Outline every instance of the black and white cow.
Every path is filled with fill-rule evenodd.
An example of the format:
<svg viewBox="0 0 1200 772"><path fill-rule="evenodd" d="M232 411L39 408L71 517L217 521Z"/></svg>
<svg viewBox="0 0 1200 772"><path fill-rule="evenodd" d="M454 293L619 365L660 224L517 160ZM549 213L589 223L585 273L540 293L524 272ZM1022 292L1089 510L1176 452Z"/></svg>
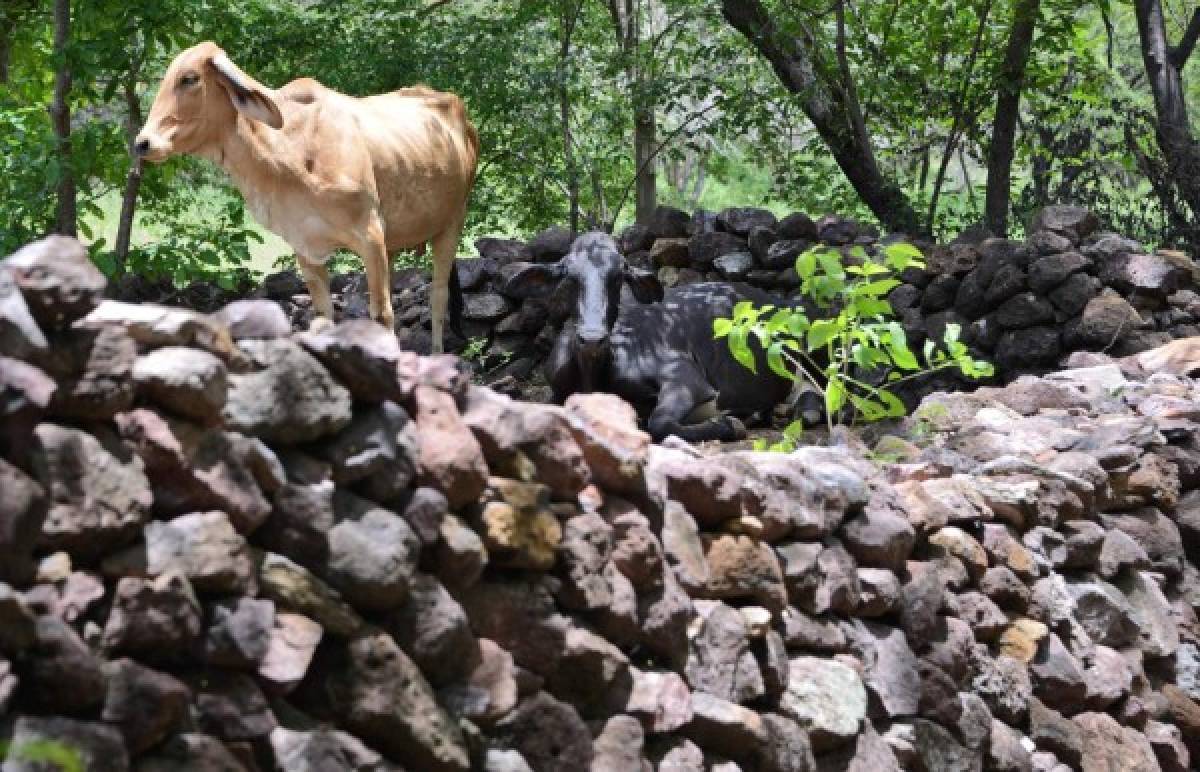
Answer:
<svg viewBox="0 0 1200 772"><path fill-rule="evenodd" d="M731 316L735 304L746 299L758 304L778 302L766 293L741 284L703 283L674 288L664 293L654 274L629 268L612 238L604 233L587 233L576 239L569 253L557 263L529 265L508 279L506 293L520 297L545 296L567 281L575 295L574 312L561 331L546 364L546 374L557 402L576 392L603 391L616 394L635 406L655 441L673 434L689 441L741 439L746 431L739 417L768 413L788 396L793 384L762 367L757 375L733 360L726 341L713 338L713 319ZM638 302L621 300L623 285L628 285Z"/></svg>

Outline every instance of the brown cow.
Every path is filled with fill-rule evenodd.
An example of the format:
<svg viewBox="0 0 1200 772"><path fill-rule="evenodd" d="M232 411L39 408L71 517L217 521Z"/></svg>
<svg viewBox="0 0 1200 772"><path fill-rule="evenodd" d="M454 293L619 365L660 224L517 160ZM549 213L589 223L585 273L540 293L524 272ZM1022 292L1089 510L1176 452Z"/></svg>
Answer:
<svg viewBox="0 0 1200 772"><path fill-rule="evenodd" d="M155 163L175 154L191 154L211 160L227 171L241 192L253 217L292 246L318 314L333 320L326 259L336 250L345 247L362 257L368 278L371 317L391 329L390 255L396 251L432 245L434 271L431 296L433 351L442 351L449 282L477 166L479 139L458 96L420 87L360 98L343 95L305 77L272 91L243 73L216 44L206 41L179 54L165 73L146 123L135 142L136 154Z"/></svg>

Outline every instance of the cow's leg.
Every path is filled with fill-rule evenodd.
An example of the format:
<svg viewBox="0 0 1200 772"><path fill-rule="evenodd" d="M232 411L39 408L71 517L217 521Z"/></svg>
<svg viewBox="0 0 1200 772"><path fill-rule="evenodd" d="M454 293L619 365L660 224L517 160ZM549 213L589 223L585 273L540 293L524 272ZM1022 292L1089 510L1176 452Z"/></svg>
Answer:
<svg viewBox="0 0 1200 772"><path fill-rule="evenodd" d="M657 403L647 422L647 428L652 438L657 442L673 434L689 442L713 440L730 441L745 438L745 428L738 419L725 415L715 415L697 423L685 423L686 418L697 412L704 413L707 409L705 404L711 402L712 389L701 380L686 378L667 382L660 390ZM699 379L698 373L693 377Z"/></svg>
<svg viewBox="0 0 1200 772"><path fill-rule="evenodd" d="M431 290L431 307L432 349L435 354L442 353L444 349L443 335L448 301L450 277L463 228L466 213L464 208L463 217L436 236L431 241L433 257L433 276Z"/></svg>
<svg viewBox="0 0 1200 772"><path fill-rule="evenodd" d="M367 274L369 297L369 307L371 318L390 330L394 330L394 313L391 300L391 273L390 258L386 248L382 226L377 220L368 227L362 255Z"/></svg>
<svg viewBox="0 0 1200 772"><path fill-rule="evenodd" d="M334 312L330 289L330 279L327 265L323 260L297 255L297 263L311 297L314 309L318 315L327 319L334 322Z"/></svg>

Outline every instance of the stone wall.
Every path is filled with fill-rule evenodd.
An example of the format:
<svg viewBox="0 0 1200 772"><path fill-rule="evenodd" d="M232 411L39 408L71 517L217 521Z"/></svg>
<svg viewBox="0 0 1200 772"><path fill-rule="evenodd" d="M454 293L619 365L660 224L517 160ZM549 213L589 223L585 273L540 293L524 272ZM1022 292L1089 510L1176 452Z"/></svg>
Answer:
<svg viewBox="0 0 1200 772"><path fill-rule="evenodd" d="M296 334L276 303L242 300L214 314L101 300L105 284L76 242L53 238L0 262L0 733L17 748L48 739L83 755L86 770L506 770L696 772L839 770L1186 770L1200 749L1200 423L1200 389L1186 376L1140 373L1137 360L1103 363L972 393L930 396L902 431L867 451L848 433L837 448L804 448L792 454L703 452L679 442L651 445L627 406L609 395L579 395L561 407L517 402L471 382L455 357L421 358L369 321ZM10 757L4 771L45 768Z"/></svg>

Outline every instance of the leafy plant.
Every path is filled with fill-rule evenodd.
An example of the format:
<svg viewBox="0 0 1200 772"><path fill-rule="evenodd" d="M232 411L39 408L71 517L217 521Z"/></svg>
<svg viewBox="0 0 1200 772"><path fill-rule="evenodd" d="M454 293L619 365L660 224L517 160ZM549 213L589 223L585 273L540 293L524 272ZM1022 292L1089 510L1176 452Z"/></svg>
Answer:
<svg viewBox="0 0 1200 772"><path fill-rule="evenodd" d="M959 338L959 325L948 325L940 345L932 339L925 342L920 359L910 350L904 330L886 297L900 282L898 275L909 268L924 268L921 252L907 243L885 245L874 258L861 247L851 248L845 261L837 249L820 246L807 250L796 259L802 294L829 316L811 320L802 307L755 306L747 300L734 306L732 318L714 319L714 337L727 339L733 358L753 372L757 372L757 352L764 351L769 370L790 381L806 381L823 395L830 430L847 407L850 420L876 421L905 415L905 407L891 387L951 367L972 378L988 377L995 371L990 363L974 359ZM794 445L794 423L784 440Z"/></svg>
<svg viewBox="0 0 1200 772"><path fill-rule="evenodd" d="M23 760L31 762L47 762L55 765L60 772L84 772L84 763L78 751L60 742L51 740L35 740L11 746L0 740L0 759Z"/></svg>

